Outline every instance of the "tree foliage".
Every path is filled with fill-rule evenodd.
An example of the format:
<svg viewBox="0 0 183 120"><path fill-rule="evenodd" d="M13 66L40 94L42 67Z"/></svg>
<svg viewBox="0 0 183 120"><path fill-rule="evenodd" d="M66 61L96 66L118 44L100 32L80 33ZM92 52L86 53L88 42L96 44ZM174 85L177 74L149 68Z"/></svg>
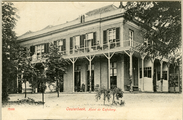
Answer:
<svg viewBox="0 0 183 120"><path fill-rule="evenodd" d="M66 73L67 65L70 64L69 62L62 57L63 53L59 51L58 47L55 45L51 43L50 44L49 48L49 52L48 54L44 54L43 57L47 59L46 60L45 64L47 68L46 73L46 74L49 79L50 80L46 82L50 83L57 82L57 86L56 87L58 95L59 98L60 85L61 82L63 82L63 75Z"/></svg>
<svg viewBox="0 0 183 120"><path fill-rule="evenodd" d="M124 16L125 22L128 21L133 21L143 28L142 33L145 39L146 39L150 42L148 43L154 43L144 47L143 45L143 50L148 53L157 56L157 54L162 56L166 56L171 52L175 50L180 47L181 43L181 2L179 1L174 1L160 2L156 1L154 2L129 2L124 6L121 7L125 9Z"/></svg>
<svg viewBox="0 0 183 120"><path fill-rule="evenodd" d="M13 30L16 24L17 19L18 17L16 14L16 10L17 10L13 5L13 3L5 2L3 2L2 5L2 101L7 101L8 99L8 95L9 83L10 83L14 80L16 72L16 68L12 65L14 65L13 57L16 51L14 50L17 48L16 39L17 38L15 33Z"/></svg>

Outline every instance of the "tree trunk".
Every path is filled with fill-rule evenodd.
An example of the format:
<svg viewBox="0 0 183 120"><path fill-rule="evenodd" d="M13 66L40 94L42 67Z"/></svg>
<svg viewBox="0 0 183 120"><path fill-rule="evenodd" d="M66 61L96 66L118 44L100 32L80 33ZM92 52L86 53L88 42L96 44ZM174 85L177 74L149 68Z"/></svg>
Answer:
<svg viewBox="0 0 183 120"><path fill-rule="evenodd" d="M44 84L42 82L42 101L44 104L44 87L43 89Z"/></svg>
<svg viewBox="0 0 183 120"><path fill-rule="evenodd" d="M57 97L59 97L59 92L60 88L58 86Z"/></svg>
<svg viewBox="0 0 183 120"><path fill-rule="evenodd" d="M180 94L180 69L178 64L178 91Z"/></svg>
<svg viewBox="0 0 183 120"><path fill-rule="evenodd" d="M59 90L60 92L59 84L59 80L57 80L57 97L59 97Z"/></svg>
<svg viewBox="0 0 183 120"><path fill-rule="evenodd" d="M103 97L104 101L104 106L105 104L105 91L104 94L104 99Z"/></svg>
<svg viewBox="0 0 183 120"><path fill-rule="evenodd" d="M26 97L26 79L25 81L25 99Z"/></svg>
<svg viewBox="0 0 183 120"><path fill-rule="evenodd" d="M44 102L44 92L42 90L42 102Z"/></svg>
<svg viewBox="0 0 183 120"><path fill-rule="evenodd" d="M174 88L174 94L176 91L175 87L176 89L175 80L176 75L175 71L176 67L174 65L174 78L173 76L174 80L173 78Z"/></svg>

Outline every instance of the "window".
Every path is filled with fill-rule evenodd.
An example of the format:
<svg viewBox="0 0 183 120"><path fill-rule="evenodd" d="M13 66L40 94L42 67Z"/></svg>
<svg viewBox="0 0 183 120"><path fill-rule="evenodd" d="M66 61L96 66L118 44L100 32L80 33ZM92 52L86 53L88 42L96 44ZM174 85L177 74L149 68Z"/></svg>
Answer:
<svg viewBox="0 0 183 120"><path fill-rule="evenodd" d="M167 71L163 71L163 79L166 80L167 80Z"/></svg>
<svg viewBox="0 0 183 120"><path fill-rule="evenodd" d="M87 40L92 39L93 39L93 33L88 33L87 35L86 33L86 38Z"/></svg>
<svg viewBox="0 0 183 120"><path fill-rule="evenodd" d="M129 36L130 46L133 46L134 32L133 30L129 30Z"/></svg>
<svg viewBox="0 0 183 120"><path fill-rule="evenodd" d="M85 15L82 15L80 18L80 22L83 23L85 22Z"/></svg>
<svg viewBox="0 0 183 120"><path fill-rule="evenodd" d="M146 77L151 78L151 67L144 67L144 77ZM140 68L140 78L142 78L142 68Z"/></svg>
<svg viewBox="0 0 183 120"><path fill-rule="evenodd" d="M86 49L85 50L89 52L95 50L96 50L96 44L97 46L96 39L96 32L91 32L93 33L88 33L84 36L86 36L85 45Z"/></svg>
<svg viewBox="0 0 183 120"><path fill-rule="evenodd" d="M115 41L116 37L116 29L112 29L108 30L109 34L108 33L109 42L111 42L112 40L112 43L114 39Z"/></svg>
<svg viewBox="0 0 183 120"><path fill-rule="evenodd" d="M80 36L76 36L75 38L76 42L76 46L80 46Z"/></svg>
<svg viewBox="0 0 183 120"><path fill-rule="evenodd" d="M112 89L116 87L117 87L117 67L116 62L111 62L110 65L110 88Z"/></svg>
<svg viewBox="0 0 183 120"><path fill-rule="evenodd" d="M113 28L106 30L103 31L103 43L104 47L103 45L104 49L107 48L108 48L108 44L110 44L110 48L119 47L120 45L119 40L120 42L120 28L119 27L117 28Z"/></svg>
<svg viewBox="0 0 183 120"><path fill-rule="evenodd" d="M110 65L110 76L117 76L117 69L116 62L111 62Z"/></svg>
<svg viewBox="0 0 183 120"><path fill-rule="evenodd" d="M133 34L134 34L133 30L129 30L129 40L132 40L133 42Z"/></svg>
<svg viewBox="0 0 183 120"><path fill-rule="evenodd" d="M57 41L57 46L60 52L62 50L63 42L64 41L61 40Z"/></svg>
<svg viewBox="0 0 183 120"><path fill-rule="evenodd" d="M54 43L57 47L59 50L60 51L62 51L66 50L65 47L65 39L61 39L61 40L54 41Z"/></svg>
<svg viewBox="0 0 183 120"><path fill-rule="evenodd" d="M38 45L36 46L37 50L36 51L37 55L37 59L40 59L42 54L44 53L44 44L40 45Z"/></svg>
<svg viewBox="0 0 183 120"><path fill-rule="evenodd" d="M151 77L151 67L145 67L144 70L144 77L152 78Z"/></svg>

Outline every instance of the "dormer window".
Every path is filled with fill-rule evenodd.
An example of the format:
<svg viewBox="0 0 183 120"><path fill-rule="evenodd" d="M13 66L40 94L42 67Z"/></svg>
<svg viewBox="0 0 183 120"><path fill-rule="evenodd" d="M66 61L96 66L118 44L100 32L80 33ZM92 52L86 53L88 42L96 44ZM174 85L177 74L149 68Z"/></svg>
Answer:
<svg viewBox="0 0 183 120"><path fill-rule="evenodd" d="M85 15L82 15L80 18L80 22L83 23L85 22Z"/></svg>

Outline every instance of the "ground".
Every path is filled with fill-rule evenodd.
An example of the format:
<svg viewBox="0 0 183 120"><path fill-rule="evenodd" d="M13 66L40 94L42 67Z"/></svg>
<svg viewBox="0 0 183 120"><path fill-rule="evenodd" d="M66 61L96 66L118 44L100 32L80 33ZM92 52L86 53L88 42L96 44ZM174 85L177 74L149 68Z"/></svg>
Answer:
<svg viewBox="0 0 183 120"><path fill-rule="evenodd" d="M127 120L136 119L154 119L167 120L171 119L176 120L182 120L182 94L158 93L124 93L124 97L121 99L125 101L125 106L117 106L111 105L111 101L106 103L106 105L103 105L103 100L96 101L94 93L88 94L90 93L78 94L61 94L58 98L56 93L46 93L45 96L45 105L13 105L7 106L2 108L2 114L3 120L13 120L36 119L68 119L68 118L72 119L76 118L77 119L92 119L96 118L101 119L123 119ZM15 100L24 98L24 94L10 94L10 102ZM35 99L37 101L41 101L42 94L28 94L27 97ZM81 110L71 110L73 108L79 109Z"/></svg>

